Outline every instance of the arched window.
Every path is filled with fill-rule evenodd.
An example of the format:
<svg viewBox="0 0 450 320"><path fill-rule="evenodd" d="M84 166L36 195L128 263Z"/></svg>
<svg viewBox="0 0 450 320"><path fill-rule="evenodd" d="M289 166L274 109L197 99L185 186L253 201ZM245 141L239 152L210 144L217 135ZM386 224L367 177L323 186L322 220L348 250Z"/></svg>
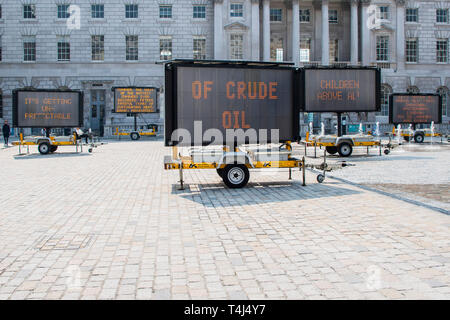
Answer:
<svg viewBox="0 0 450 320"><path fill-rule="evenodd" d="M416 94L420 93L420 91L418 87L416 86L409 86L407 89L407 93L412 94Z"/></svg>
<svg viewBox="0 0 450 320"><path fill-rule="evenodd" d="M442 116L447 116L448 114L449 97L450 93L449 89L445 87L440 87L437 91L437 92L442 98Z"/></svg>
<svg viewBox="0 0 450 320"><path fill-rule="evenodd" d="M389 97L392 92L392 88L388 85L384 84L381 88L381 115L384 116L389 116Z"/></svg>

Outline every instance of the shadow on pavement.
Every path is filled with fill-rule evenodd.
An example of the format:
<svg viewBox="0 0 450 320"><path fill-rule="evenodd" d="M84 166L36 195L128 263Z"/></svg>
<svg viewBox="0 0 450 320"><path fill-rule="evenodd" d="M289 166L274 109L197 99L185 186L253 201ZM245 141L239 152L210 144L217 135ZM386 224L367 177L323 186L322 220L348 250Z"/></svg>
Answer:
<svg viewBox="0 0 450 320"><path fill-rule="evenodd" d="M76 157L81 157L90 156L93 154L91 153L87 153L65 152L63 153L56 153L44 155L42 155L38 153L25 154L19 155L18 154L13 156L15 160L37 159L48 159L55 158Z"/></svg>
<svg viewBox="0 0 450 320"><path fill-rule="evenodd" d="M222 183L200 184L185 184L185 190L177 190L178 185L172 185L172 194L177 194L184 198L198 203L208 207L227 207L245 205L251 205L268 203L285 202L296 200L307 200L342 196L360 194L360 191L339 187L334 185L313 183L303 188L301 182L250 182L245 188L239 189L229 189Z"/></svg>

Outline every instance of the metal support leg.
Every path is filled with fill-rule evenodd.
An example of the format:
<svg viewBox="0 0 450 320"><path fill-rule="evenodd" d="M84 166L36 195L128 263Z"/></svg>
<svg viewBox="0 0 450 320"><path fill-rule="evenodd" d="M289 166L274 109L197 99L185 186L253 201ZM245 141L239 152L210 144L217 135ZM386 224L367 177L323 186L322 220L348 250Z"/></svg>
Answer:
<svg viewBox="0 0 450 320"><path fill-rule="evenodd" d="M302 162L302 170L303 184L301 185L306 186L306 172L305 157L303 157Z"/></svg>
<svg viewBox="0 0 450 320"><path fill-rule="evenodd" d="M180 178L180 188L179 186L178 190L182 190L186 189L184 187L183 172L183 165L181 162L180 164L179 174Z"/></svg>
<svg viewBox="0 0 450 320"><path fill-rule="evenodd" d="M305 142L304 147L305 145L304 149L306 150L304 150L305 156L306 158L307 154L307 142Z"/></svg>
<svg viewBox="0 0 450 320"><path fill-rule="evenodd" d="M325 147L324 154L324 161L323 172L324 178L326 174L327 160L327 154L326 149Z"/></svg>
<svg viewBox="0 0 450 320"><path fill-rule="evenodd" d="M289 180L292 180L292 177L291 168L289 168Z"/></svg>
<svg viewBox="0 0 450 320"><path fill-rule="evenodd" d="M315 142L314 143L314 158L317 158L317 153L316 148L317 146Z"/></svg>

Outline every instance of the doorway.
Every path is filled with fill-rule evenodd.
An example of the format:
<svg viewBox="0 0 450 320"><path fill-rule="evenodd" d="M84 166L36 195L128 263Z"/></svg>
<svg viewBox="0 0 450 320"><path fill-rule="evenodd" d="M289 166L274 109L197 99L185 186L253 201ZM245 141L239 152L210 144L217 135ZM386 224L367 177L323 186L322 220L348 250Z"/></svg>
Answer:
<svg viewBox="0 0 450 320"><path fill-rule="evenodd" d="M100 136L104 136L105 114L105 90L91 90L91 101L90 110L91 128L94 133Z"/></svg>

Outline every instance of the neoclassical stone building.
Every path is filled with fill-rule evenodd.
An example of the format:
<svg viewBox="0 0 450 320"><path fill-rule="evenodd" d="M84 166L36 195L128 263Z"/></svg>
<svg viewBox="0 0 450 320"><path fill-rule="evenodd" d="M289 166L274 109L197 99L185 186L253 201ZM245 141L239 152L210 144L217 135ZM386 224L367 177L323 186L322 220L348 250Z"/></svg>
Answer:
<svg viewBox="0 0 450 320"><path fill-rule="evenodd" d="M111 88L115 86L152 86L160 88L159 102L160 112L139 119L139 124L156 123L163 126L164 108L164 80L162 60L178 58L294 61L298 66L317 65L368 65L382 67L382 111L377 114L345 114L347 124L363 122L370 126L377 122L388 125L388 95L393 92L437 92L443 95L443 130L448 130L450 115L449 89L450 85L450 1L358 0L214 0L0 0L1 11L0 22L0 119L12 119L12 89L25 87L46 88L69 88L82 90L85 94L84 124L108 137L117 126L131 127L134 118L112 113L113 97ZM323 120L328 130L333 130L336 120L333 114L313 115L302 114L299 120L303 123L313 120L318 127Z"/></svg>

